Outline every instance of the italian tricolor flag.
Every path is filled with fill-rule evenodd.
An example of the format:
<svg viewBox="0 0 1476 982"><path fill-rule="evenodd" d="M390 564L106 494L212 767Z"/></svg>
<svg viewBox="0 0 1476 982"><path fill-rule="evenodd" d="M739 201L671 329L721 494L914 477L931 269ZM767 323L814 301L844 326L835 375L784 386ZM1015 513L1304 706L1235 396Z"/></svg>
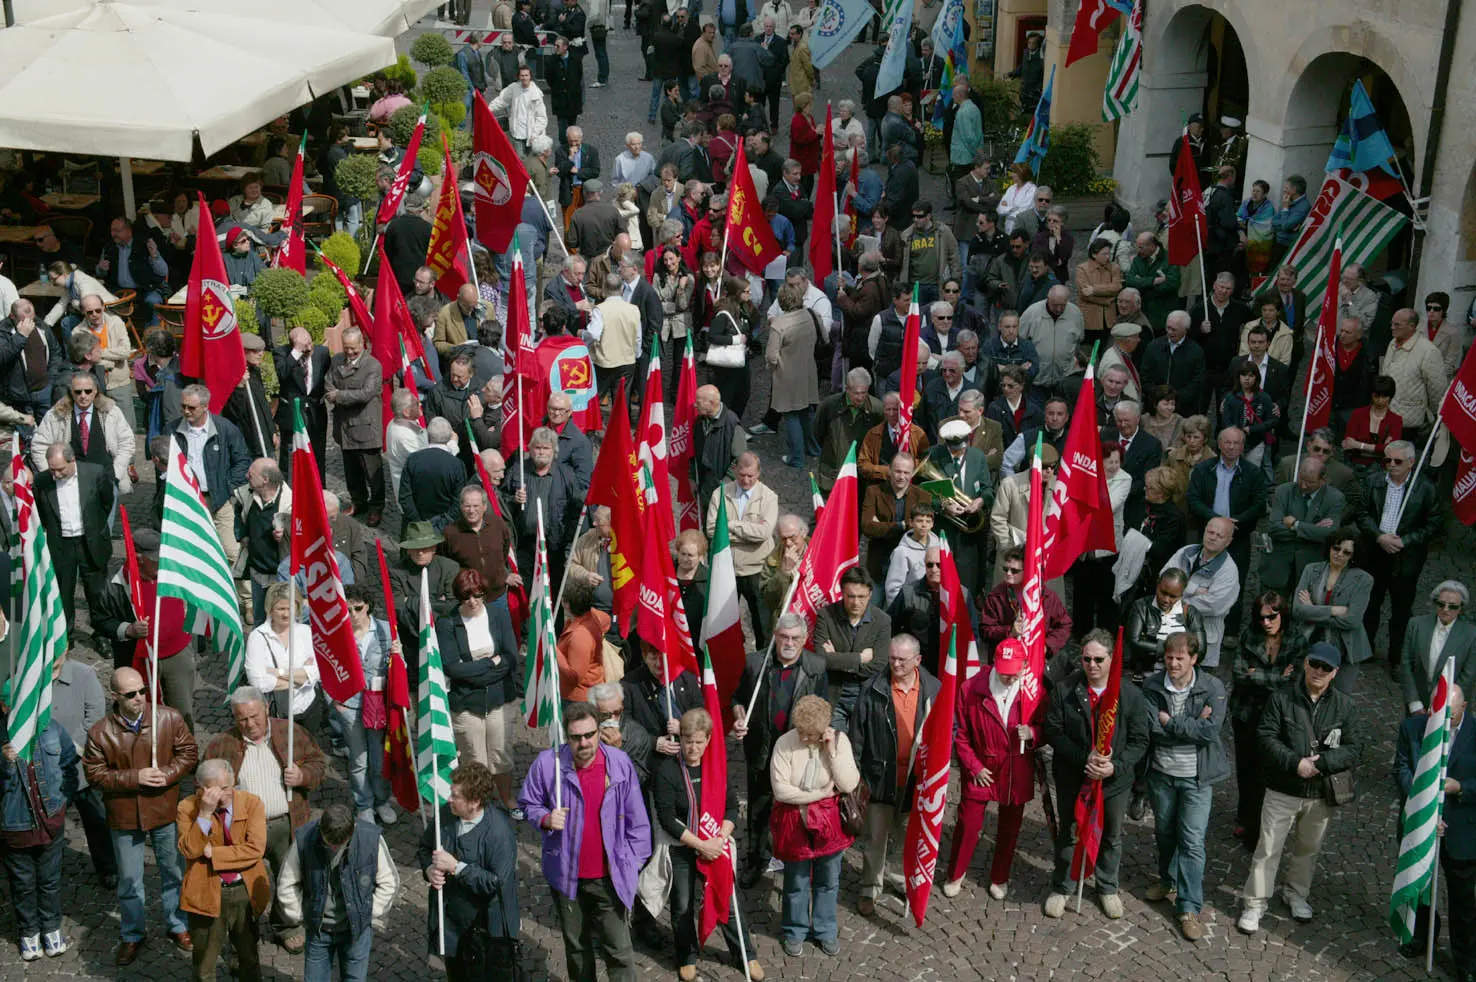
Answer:
<svg viewBox="0 0 1476 982"><path fill-rule="evenodd" d="M729 535L725 495L718 496L718 509L709 554L709 586L707 607L702 625L699 647L705 647L711 660L722 705L728 705L731 701L744 667L746 645L741 625L735 569Z"/></svg>

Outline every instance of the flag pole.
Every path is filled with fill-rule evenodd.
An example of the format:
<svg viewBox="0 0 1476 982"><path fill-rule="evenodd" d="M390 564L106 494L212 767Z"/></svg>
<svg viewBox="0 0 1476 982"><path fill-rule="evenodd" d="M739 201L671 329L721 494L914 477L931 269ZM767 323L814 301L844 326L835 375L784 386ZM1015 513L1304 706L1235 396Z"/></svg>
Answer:
<svg viewBox="0 0 1476 982"><path fill-rule="evenodd" d="M562 573L560 586L554 602L553 611L553 616L557 617L561 609L562 598L568 579L575 544L571 544L570 548L567 554ZM589 510L589 504L586 499L575 527L577 531L583 526ZM541 499L538 503L541 517ZM576 545L578 537L576 534Z"/></svg>
<svg viewBox="0 0 1476 982"><path fill-rule="evenodd" d="M159 681L158 648L161 598L159 593L156 573L155 596L153 618L150 624L150 632L153 636L153 641L149 655L150 673L150 734L151 768L158 769L157 756L158 733L157 724L157 712Z"/></svg>
<svg viewBox="0 0 1476 982"><path fill-rule="evenodd" d="M1210 292L1207 286L1207 276L1205 268L1205 249L1206 243L1201 223L1200 212L1195 212L1195 220L1196 240L1199 244L1198 257L1200 261L1200 274L1202 293L1202 301L1205 307L1207 317Z"/></svg>
<svg viewBox="0 0 1476 982"><path fill-rule="evenodd" d="M841 285L841 274L844 270L844 255L842 247L838 221L841 215L837 192L833 189L832 194L833 210L832 223L836 254L837 290Z"/></svg>
<svg viewBox="0 0 1476 982"><path fill-rule="evenodd" d="M1085 863L1084 861L1077 882L1076 910L1077 915L1081 913L1084 891L1084 882L1087 876L1085 868ZM1077 829L1078 835L1080 835L1080 829Z"/></svg>
<svg viewBox="0 0 1476 982"><path fill-rule="evenodd" d="M1411 489L1415 487L1415 483L1420 475L1435 441L1444 425L1443 420L1437 413L1436 423L1425 443L1415 468L1411 475L1410 484ZM1406 494L1401 501L1395 523L1396 531L1407 506L1410 495ZM1447 389L1447 395L1454 384L1454 380Z"/></svg>
<svg viewBox="0 0 1476 982"><path fill-rule="evenodd" d="M516 388L518 439L522 446L519 455L519 483L520 487L526 488L525 462L528 448L528 443L523 434L528 432L525 422L525 408L523 398L522 373L518 367L514 371Z"/></svg>
<svg viewBox="0 0 1476 982"><path fill-rule="evenodd" d="M438 887L436 893L438 924L438 954L445 958L445 930L444 897L443 889ZM442 839L441 834L441 823L439 809L440 802L437 787L437 781L433 779L430 783L432 788L432 809L436 847L441 848ZM433 774L439 774L438 758L432 753L432 766Z"/></svg>
<svg viewBox="0 0 1476 982"><path fill-rule="evenodd" d="M293 711L294 681L296 666L296 634L295 629L297 622L296 583L295 576L289 576L288 668L287 729L287 766L294 766L295 726L295 719ZM289 783L286 787L286 795L289 802L293 801L293 789Z"/></svg>
<svg viewBox="0 0 1476 982"><path fill-rule="evenodd" d="M729 226L725 216L723 235L722 247L720 259L720 281L725 274L726 264L726 257L728 250Z"/></svg>
<svg viewBox="0 0 1476 982"><path fill-rule="evenodd" d="M1310 412L1311 395L1316 382L1316 377L1319 360L1318 353L1321 349L1324 327L1319 322L1319 327L1315 342L1308 380L1304 394L1304 403L1302 421L1298 434L1298 442L1294 469L1292 473L1292 480L1296 481L1299 471L1306 434L1306 427Z"/></svg>
<svg viewBox="0 0 1476 982"><path fill-rule="evenodd" d="M739 943L739 949L744 975L746 982L753 982L749 967L749 959L747 951L739 900L739 895L735 878L731 902L731 912L736 922L736 932Z"/></svg>
<svg viewBox="0 0 1476 982"><path fill-rule="evenodd" d="M1432 863L1429 902L1430 913L1428 917L1425 960L1426 973L1433 973L1433 960L1435 945L1435 932L1438 913L1438 883L1440 862L1439 860L1440 838L1437 825L1436 855ZM1440 783L1437 787L1437 792L1443 800L1444 767L1442 767Z"/></svg>
<svg viewBox="0 0 1476 982"><path fill-rule="evenodd" d="M538 200L541 207L549 221L554 235L559 242L566 256L571 255L560 230L560 223L555 221L549 209L546 201L539 195L535 191L534 196Z"/></svg>
<svg viewBox="0 0 1476 982"><path fill-rule="evenodd" d="M765 673L774 648L775 639L772 632L758 671L755 677L754 689L745 712L745 724L750 720L758 699ZM800 579L800 571L797 565L792 579L775 619L776 623L778 618L788 611Z"/></svg>

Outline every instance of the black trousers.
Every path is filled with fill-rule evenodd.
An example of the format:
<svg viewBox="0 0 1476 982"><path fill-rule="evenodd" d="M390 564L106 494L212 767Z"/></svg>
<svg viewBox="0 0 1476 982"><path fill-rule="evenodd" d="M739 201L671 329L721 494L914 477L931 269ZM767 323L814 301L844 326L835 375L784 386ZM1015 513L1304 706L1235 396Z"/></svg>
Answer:
<svg viewBox="0 0 1476 982"><path fill-rule="evenodd" d="M318 403L303 401L302 408L304 423L321 478L326 473L325 466L327 417L323 407ZM278 426L279 434L278 462L285 479L290 483L292 479L291 468L293 436L293 428L290 419L284 426L280 421Z"/></svg>
<svg viewBox="0 0 1476 982"><path fill-rule="evenodd" d="M362 513L366 508L370 513L382 511L385 500L385 484L382 466L382 453L377 450L343 450L345 476L351 500L356 512Z"/></svg>
<svg viewBox="0 0 1476 982"><path fill-rule="evenodd" d="M1238 792L1235 824L1245 830L1244 841L1253 848L1259 838L1261 810L1265 795L1265 786L1261 768L1264 762L1256 744L1261 712L1257 710L1245 719L1232 715L1232 727L1234 738Z"/></svg>
<svg viewBox="0 0 1476 982"><path fill-rule="evenodd" d="M83 825L90 857L95 870L99 876L117 875L117 865L109 830L105 808L99 790L90 787L81 790L72 801Z"/></svg>
<svg viewBox="0 0 1476 982"><path fill-rule="evenodd" d="M1441 873L1440 885L1446 897L1451 947L1458 974L1476 972L1476 860L1461 860L1450 857L1446 843L1442 840L1440 853ZM1428 938L1430 907L1422 903L1417 909L1413 942L1423 951ZM1440 919L1437 912L1435 926L1435 935L1437 942L1440 934Z"/></svg>
<svg viewBox="0 0 1476 982"><path fill-rule="evenodd" d="M771 83L767 79L765 95L771 127L777 132L778 128L779 109L782 95L782 81L777 79Z"/></svg>
<svg viewBox="0 0 1476 982"><path fill-rule="evenodd" d="M1243 603L1251 549L1250 535L1253 529L1247 529L1243 534L1237 533L1232 539L1227 551L1236 565L1239 589L1236 600L1226 616L1224 637L1229 638L1238 638L1241 628Z"/></svg>
<svg viewBox="0 0 1476 982"><path fill-rule="evenodd" d="M746 867L754 871L764 871L772 857L772 840L770 832L770 818L774 801L769 768L746 767L745 771L747 785L749 814L746 835Z"/></svg>
<svg viewBox="0 0 1476 982"><path fill-rule="evenodd" d="M768 612L761 595L760 574L750 574L736 576L738 595L748 604L754 632L756 649L764 649L768 642Z"/></svg>
<svg viewBox="0 0 1476 982"><path fill-rule="evenodd" d="M1398 666L1401 661L1404 637L1418 590L1418 572L1425 562L1424 550L1409 551L1391 557L1376 544L1364 549L1361 564L1373 577L1373 584L1364 617L1364 626L1372 644L1381 621L1381 613L1386 594L1390 602L1388 659L1390 665Z"/></svg>
<svg viewBox="0 0 1476 982"><path fill-rule="evenodd" d="M71 626L75 621L75 591L80 578L89 611L95 611L106 589L106 569L95 567L89 560L84 544L84 536L69 538L58 534L48 539L52 555L58 587L61 594L66 622ZM97 533L107 537L107 529Z"/></svg>
<svg viewBox="0 0 1476 982"><path fill-rule="evenodd" d="M1098 558L1083 556L1072 566L1073 590L1072 617L1073 633L1081 637L1095 627L1115 632L1119 621L1118 608L1113 599L1114 579L1112 569L1116 554Z"/></svg>
<svg viewBox="0 0 1476 982"><path fill-rule="evenodd" d="M670 851L672 874L670 900L677 962L679 966L696 964L699 947L698 938L698 921L705 879L697 868L695 851L687 847L675 846ZM747 931L743 932L742 947L736 926L737 918L730 912L729 921L718 925L735 963L740 963L741 954L746 951L752 958L753 946Z"/></svg>

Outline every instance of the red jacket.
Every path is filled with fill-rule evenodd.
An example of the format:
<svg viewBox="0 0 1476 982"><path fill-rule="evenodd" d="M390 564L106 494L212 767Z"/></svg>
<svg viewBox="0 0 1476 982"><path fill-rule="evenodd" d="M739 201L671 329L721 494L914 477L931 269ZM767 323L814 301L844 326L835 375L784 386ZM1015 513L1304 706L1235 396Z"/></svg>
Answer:
<svg viewBox="0 0 1476 982"><path fill-rule="evenodd" d="M1041 724L1045 714L1046 702L1043 698L1030 719L1022 719L1022 701L1018 696L1011 706L1008 721L1002 720L988 685L992 671L981 671L965 685L958 725L955 729L954 748L960 762L963 799L974 801L997 801L1003 805L1023 804L1034 798L1034 749L1041 740ZM1016 727L1029 723L1033 736L1026 750L1022 752ZM995 778L989 786L983 788L972 780L982 767L988 769Z"/></svg>
<svg viewBox="0 0 1476 982"><path fill-rule="evenodd" d="M818 173L822 146L822 136L813 123L801 113L796 112L791 119L790 144L790 156L800 164L803 177Z"/></svg>
<svg viewBox="0 0 1476 982"><path fill-rule="evenodd" d="M846 834L841 828L838 795L802 806L775 801L770 819L774 856L784 862L797 862L829 856L844 851L854 844L855 838Z"/></svg>
<svg viewBox="0 0 1476 982"><path fill-rule="evenodd" d="M1001 640L1013 636L1013 627L1020 603L1007 583L1001 581L983 598L980 608L981 657L992 663L994 649ZM1046 625L1046 645L1048 658L1060 652L1070 639L1072 622L1059 596L1050 588L1042 587L1042 600Z"/></svg>

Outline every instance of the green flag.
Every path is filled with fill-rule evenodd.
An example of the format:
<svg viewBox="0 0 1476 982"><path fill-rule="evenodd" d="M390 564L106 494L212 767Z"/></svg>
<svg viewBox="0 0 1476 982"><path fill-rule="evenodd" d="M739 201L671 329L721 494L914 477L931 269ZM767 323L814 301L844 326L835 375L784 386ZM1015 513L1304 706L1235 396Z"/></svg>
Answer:
<svg viewBox="0 0 1476 982"><path fill-rule="evenodd" d="M451 722L443 666L431 610L427 571L421 572L419 645L421 654L421 671L417 715L417 771L421 798L439 805L449 800L451 775L457 764L457 753Z"/></svg>
<svg viewBox="0 0 1476 982"><path fill-rule="evenodd" d="M44 530L35 503L30 471L19 461L17 437L12 466L18 508L16 517L20 546L20 557L24 570L20 624L10 624L10 629L20 631L18 659L14 667L14 676L8 680L10 714L8 720L10 741L22 759L30 760L36 739L50 724L53 682L53 665L68 645L68 628Z"/></svg>

